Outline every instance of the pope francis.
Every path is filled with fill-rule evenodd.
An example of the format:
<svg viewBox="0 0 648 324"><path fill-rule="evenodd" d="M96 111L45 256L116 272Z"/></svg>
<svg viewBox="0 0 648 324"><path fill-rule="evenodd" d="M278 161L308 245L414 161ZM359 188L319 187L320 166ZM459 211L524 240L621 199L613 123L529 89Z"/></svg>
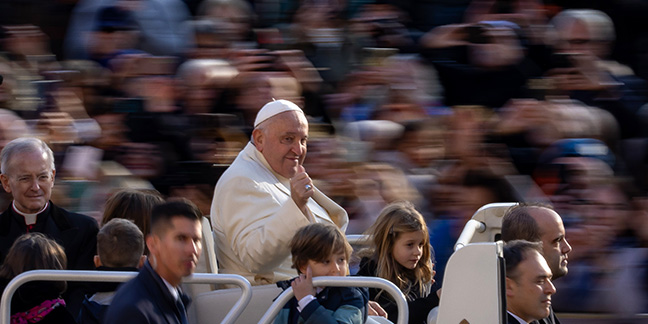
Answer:
<svg viewBox="0 0 648 324"><path fill-rule="evenodd" d="M254 285L268 284L298 276L296 270L291 268L289 242L298 229L310 223L319 222L329 222L335 224L344 232L348 223L348 215L342 208L316 188L302 165L307 152L308 122L301 108L288 100L276 100L266 104L257 114L251 140L217 182L211 208L211 218L214 231L220 273L232 273L244 276Z"/></svg>

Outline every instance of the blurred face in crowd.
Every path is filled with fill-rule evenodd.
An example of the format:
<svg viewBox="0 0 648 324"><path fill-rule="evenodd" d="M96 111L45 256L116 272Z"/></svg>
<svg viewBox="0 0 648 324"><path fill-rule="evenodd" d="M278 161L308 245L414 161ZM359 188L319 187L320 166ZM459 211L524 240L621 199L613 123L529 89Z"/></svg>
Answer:
<svg viewBox="0 0 648 324"><path fill-rule="evenodd" d="M483 43L470 44L469 51L471 62L476 66L486 68L498 68L517 64L523 57L523 49L517 36L511 28L505 27L485 27L483 34Z"/></svg>
<svg viewBox="0 0 648 324"><path fill-rule="evenodd" d="M592 188L586 192L586 204L581 206L582 214L584 220L583 225L587 232L590 244L588 244L590 248L596 248L605 249L614 243L615 238L628 228L628 224L632 215L630 209L630 202L623 192L617 187L613 185L603 185Z"/></svg>
<svg viewBox="0 0 648 324"><path fill-rule="evenodd" d="M162 229L155 231L147 237L147 245L153 258L152 265L156 272L173 286L179 285L182 278L191 275L195 270L202 248L201 238L202 240L201 222L180 216L176 216L171 219L171 223L166 229Z"/></svg>
<svg viewBox="0 0 648 324"><path fill-rule="evenodd" d="M18 210L25 213L36 213L42 209L50 199L52 190L54 183L55 170L52 169L51 162L48 158L46 153L38 150L17 153L9 159L8 166L5 174L0 175L3 187L5 191L13 195L15 204Z"/></svg>
<svg viewBox="0 0 648 324"><path fill-rule="evenodd" d="M568 270L568 254L573 250L566 239L564 226L561 217L553 210L541 207L531 209L530 214L538 224L540 230L544 256L552 272L554 280L567 274Z"/></svg>
<svg viewBox="0 0 648 324"><path fill-rule="evenodd" d="M607 51L608 43L606 42L596 40L588 29L587 25L583 22L576 20L570 24L566 24L562 29L558 31L559 35L558 50L562 52L577 54L590 54L599 57L603 57Z"/></svg>
<svg viewBox="0 0 648 324"><path fill-rule="evenodd" d="M294 111L287 111L274 116L263 122L254 130L253 135L254 142L256 147L263 155L272 169L277 173L286 178L292 178L297 172L298 166L302 164L305 158L307 150L308 123L303 113Z"/></svg>
<svg viewBox="0 0 648 324"><path fill-rule="evenodd" d="M529 322L547 317L550 313L551 297L556 291L551 281L552 273L545 259L536 251L527 251L526 259L519 263L515 270L515 274L510 277L507 275L506 281L507 301L507 309L524 320Z"/></svg>
<svg viewBox="0 0 648 324"><path fill-rule="evenodd" d="M118 155L114 159L125 167L136 176L146 179L149 179L157 177L164 173L164 155L158 144L151 143L127 142L121 145Z"/></svg>
<svg viewBox="0 0 648 324"><path fill-rule="evenodd" d="M221 4L223 5L215 6L206 12L205 16L219 22L219 26L228 37L229 40L236 41L244 40L250 29L250 25L251 17L243 10L233 5Z"/></svg>

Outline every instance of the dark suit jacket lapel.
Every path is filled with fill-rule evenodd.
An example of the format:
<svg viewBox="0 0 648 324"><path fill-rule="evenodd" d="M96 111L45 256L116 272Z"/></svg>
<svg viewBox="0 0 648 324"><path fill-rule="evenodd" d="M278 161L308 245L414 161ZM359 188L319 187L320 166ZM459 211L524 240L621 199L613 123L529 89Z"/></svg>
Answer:
<svg viewBox="0 0 648 324"><path fill-rule="evenodd" d="M507 311L507 323L510 324L520 324L520 322L514 317L509 313Z"/></svg>
<svg viewBox="0 0 648 324"><path fill-rule="evenodd" d="M159 314L163 314L166 321L171 324L179 323L178 311L179 311L172 296L167 287L159 276L155 272L147 261L142 272L142 280L157 309Z"/></svg>

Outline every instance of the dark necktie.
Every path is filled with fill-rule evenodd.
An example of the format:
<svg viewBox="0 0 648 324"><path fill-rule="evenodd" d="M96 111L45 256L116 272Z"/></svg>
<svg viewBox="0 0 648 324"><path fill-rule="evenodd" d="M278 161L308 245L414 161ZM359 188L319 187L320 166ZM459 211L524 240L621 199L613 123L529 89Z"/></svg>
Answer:
<svg viewBox="0 0 648 324"><path fill-rule="evenodd" d="M179 312L179 318L181 323L184 324L189 324L188 321L186 314L186 310L180 297L179 295L175 302Z"/></svg>

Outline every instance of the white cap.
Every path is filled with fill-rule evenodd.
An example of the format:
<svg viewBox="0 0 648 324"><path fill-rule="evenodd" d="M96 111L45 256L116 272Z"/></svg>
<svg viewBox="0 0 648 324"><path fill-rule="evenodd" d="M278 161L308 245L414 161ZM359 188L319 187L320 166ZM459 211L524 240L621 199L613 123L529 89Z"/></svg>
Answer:
<svg viewBox="0 0 648 324"><path fill-rule="evenodd" d="M256 116L254 123L255 128L261 123L266 120L278 114L289 111L298 111L303 113L303 110L291 101L281 99L279 100L274 100L264 105L259 111Z"/></svg>

